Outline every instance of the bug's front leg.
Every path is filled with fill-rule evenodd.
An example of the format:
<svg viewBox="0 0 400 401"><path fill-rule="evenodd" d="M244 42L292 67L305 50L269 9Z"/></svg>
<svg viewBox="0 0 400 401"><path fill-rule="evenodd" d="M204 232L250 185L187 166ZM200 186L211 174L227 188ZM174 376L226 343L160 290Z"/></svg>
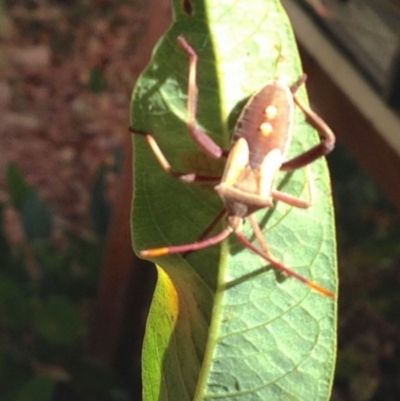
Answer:
<svg viewBox="0 0 400 401"><path fill-rule="evenodd" d="M171 175L186 183L202 183L206 184L208 183L213 184L220 181L220 177L205 176L194 173L179 172L173 169L169 162L163 153L155 139L152 135L142 130L138 130L130 127L130 131L135 134L144 136L157 161L164 171L170 175Z"/></svg>
<svg viewBox="0 0 400 401"><path fill-rule="evenodd" d="M197 64L198 56L194 49L193 49L182 35L177 38L178 43L185 51L189 56L189 67L188 90L188 98L187 102L188 116L188 129L193 139L207 155L215 159L218 159L225 155L224 150L213 141L209 135L198 127L197 127L195 119L196 119L197 108L198 90L196 81L197 73Z"/></svg>

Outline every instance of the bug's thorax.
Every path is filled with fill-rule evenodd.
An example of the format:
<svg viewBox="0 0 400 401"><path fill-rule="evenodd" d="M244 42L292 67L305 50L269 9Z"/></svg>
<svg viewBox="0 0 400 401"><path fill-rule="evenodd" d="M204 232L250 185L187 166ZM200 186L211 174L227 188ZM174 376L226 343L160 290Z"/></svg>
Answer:
<svg viewBox="0 0 400 401"><path fill-rule="evenodd" d="M255 168L251 167L249 161L249 151L247 142L244 138L240 138L235 144L230 153L227 162L226 168L220 184L215 187L215 189L225 203L228 214L238 216L243 218L260 209L267 207L271 207L273 203L271 194L274 184L276 176L282 163L282 154L278 149L274 149L265 156L263 161L259 167Z"/></svg>

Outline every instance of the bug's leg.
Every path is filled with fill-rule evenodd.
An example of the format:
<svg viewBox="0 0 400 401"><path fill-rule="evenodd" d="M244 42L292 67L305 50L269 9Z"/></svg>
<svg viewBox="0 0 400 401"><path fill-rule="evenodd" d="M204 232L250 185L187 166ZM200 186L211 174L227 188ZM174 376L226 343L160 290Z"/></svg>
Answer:
<svg viewBox="0 0 400 401"><path fill-rule="evenodd" d="M197 68L197 63L198 57L195 51L189 44L183 36L179 36L177 39L178 43L185 51L189 56L189 67L188 90L188 98L187 102L188 116L188 129L193 139L202 149L206 154L215 159L218 159L226 154L224 150L216 144L206 132L197 127L195 119L196 118L198 94L198 90L196 82Z"/></svg>
<svg viewBox="0 0 400 401"><path fill-rule="evenodd" d="M186 183L196 183L213 184L220 181L221 177L204 176L193 173L187 173L175 171L171 166L158 145L154 137L144 131L130 128L130 130L132 133L144 136L146 140L156 159L164 171Z"/></svg>
<svg viewBox="0 0 400 401"><path fill-rule="evenodd" d="M214 229L221 221L226 215L227 213L225 209L223 209L215 218L208 227L204 230L202 234L198 237L197 242L201 241L207 238L209 235ZM183 257L187 257L192 251L188 251L182 254Z"/></svg>
<svg viewBox="0 0 400 401"><path fill-rule="evenodd" d="M258 223L255 218L254 214L251 215L247 217L251 225L254 234L261 248L266 255L270 257L272 255L268 245L264 237L260 227Z"/></svg>
<svg viewBox="0 0 400 401"><path fill-rule="evenodd" d="M197 241L193 243L168 247L163 247L145 250L140 251L141 256L146 257L156 257L163 256L169 254L179 253L183 253L183 257L186 257L191 252L205 248L216 244L224 240L232 231L231 227L226 227L223 231L212 237L208 237L209 233L213 231L213 230L221 220L226 214L225 208L216 217L201 235Z"/></svg>
<svg viewBox="0 0 400 401"><path fill-rule="evenodd" d="M227 213L225 209L223 209L214 219L211 223L204 231L199 237L197 241L202 241L202 240L207 238L209 235L214 229L221 221L226 215Z"/></svg>
<svg viewBox="0 0 400 401"><path fill-rule="evenodd" d="M306 75L304 75L290 88L293 94L293 98L295 102L305 115L307 120L319 133L323 138L322 142L314 147L290 160L283 163L280 169L286 171L297 169L302 167L331 152L334 148L336 139L334 134L330 128L321 117L316 114L313 110L296 96L295 93L300 86L306 81Z"/></svg>
<svg viewBox="0 0 400 401"><path fill-rule="evenodd" d="M305 209L311 206L313 202L314 196L314 188L313 179L311 174L311 170L309 165L305 165L307 178L306 181L308 196L308 200L301 199L294 196L278 190L272 190L271 193L272 197L277 200L293 206L299 208Z"/></svg>
<svg viewBox="0 0 400 401"><path fill-rule="evenodd" d="M185 253L200 250L217 244L221 242L229 236L232 232L232 227L228 226L219 233L213 236L200 241L197 241L193 243L178 245L167 247L163 247L151 249L143 250L139 253L143 257L157 257L164 256L170 254L181 253Z"/></svg>
<svg viewBox="0 0 400 401"><path fill-rule="evenodd" d="M327 289L299 274L294 271L286 266L276 258L272 254L264 238L261 230L256 220L255 219L254 215L250 215L249 219L256 238L260 245L262 250L259 249L255 246L244 236L242 232L235 232L236 235L241 243L248 248L260 256L265 260L269 262L273 267L285 273L287 276L295 278L301 282L305 284L319 293L330 298L335 299L335 294Z"/></svg>
<svg viewBox="0 0 400 401"><path fill-rule="evenodd" d="M290 88L291 91L293 95L294 95L301 86L305 83L307 79L307 76L308 75L304 74L299 77L299 78Z"/></svg>

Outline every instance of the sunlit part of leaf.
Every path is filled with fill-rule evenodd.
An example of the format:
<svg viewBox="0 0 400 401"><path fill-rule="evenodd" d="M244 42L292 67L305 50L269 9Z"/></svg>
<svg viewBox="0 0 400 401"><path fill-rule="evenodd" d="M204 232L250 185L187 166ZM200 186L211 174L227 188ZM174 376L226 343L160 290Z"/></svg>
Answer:
<svg viewBox="0 0 400 401"><path fill-rule="evenodd" d="M159 278L147 325L143 354L144 401L167 400L276 400L321 401L329 399L335 358L336 336L336 303L314 292L297 280L285 278L232 238L222 244L186 256L174 255L157 259ZM152 133L171 164L177 171L196 172L203 156L187 132L187 89L188 57L176 43L176 38L183 34L199 55L198 80L199 93L197 121L223 149L229 149L233 126L247 98L277 77L291 85L302 73L294 38L286 16L277 0L249 0L245 2L232 2L227 0L191 1L192 12L187 14L187 3L176 0L174 4L175 22L156 48L152 61L135 88L132 102L131 127ZM143 137L136 134L134 138L135 162L135 193L132 223L135 250L194 242L224 206L212 187L185 184L166 174L159 166ZM313 205L305 211L278 202L276 207L256 213L274 255L293 270L334 291L336 287L336 261L330 186L325 161L319 160L310 166L314 185ZM296 109L294 135L288 157L299 154L317 143L319 139L300 111ZM280 190L304 199L308 197L305 168L290 174L281 174L277 183ZM221 175L222 164L206 161L202 165L209 175ZM250 228L245 224L245 235L254 241ZM306 101L303 87L298 94Z"/></svg>

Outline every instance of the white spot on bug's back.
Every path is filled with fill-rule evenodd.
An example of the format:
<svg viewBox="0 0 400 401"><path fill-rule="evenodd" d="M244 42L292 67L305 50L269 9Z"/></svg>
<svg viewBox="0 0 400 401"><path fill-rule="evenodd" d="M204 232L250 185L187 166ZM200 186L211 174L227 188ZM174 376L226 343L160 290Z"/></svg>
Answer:
<svg viewBox="0 0 400 401"><path fill-rule="evenodd" d="M270 135L273 131L273 128L271 124L267 122L265 122L260 125L260 128L262 135L266 136Z"/></svg>
<svg viewBox="0 0 400 401"><path fill-rule="evenodd" d="M268 120L272 120L275 119L278 114L278 110L276 106L272 105L270 105L265 108L265 114Z"/></svg>

